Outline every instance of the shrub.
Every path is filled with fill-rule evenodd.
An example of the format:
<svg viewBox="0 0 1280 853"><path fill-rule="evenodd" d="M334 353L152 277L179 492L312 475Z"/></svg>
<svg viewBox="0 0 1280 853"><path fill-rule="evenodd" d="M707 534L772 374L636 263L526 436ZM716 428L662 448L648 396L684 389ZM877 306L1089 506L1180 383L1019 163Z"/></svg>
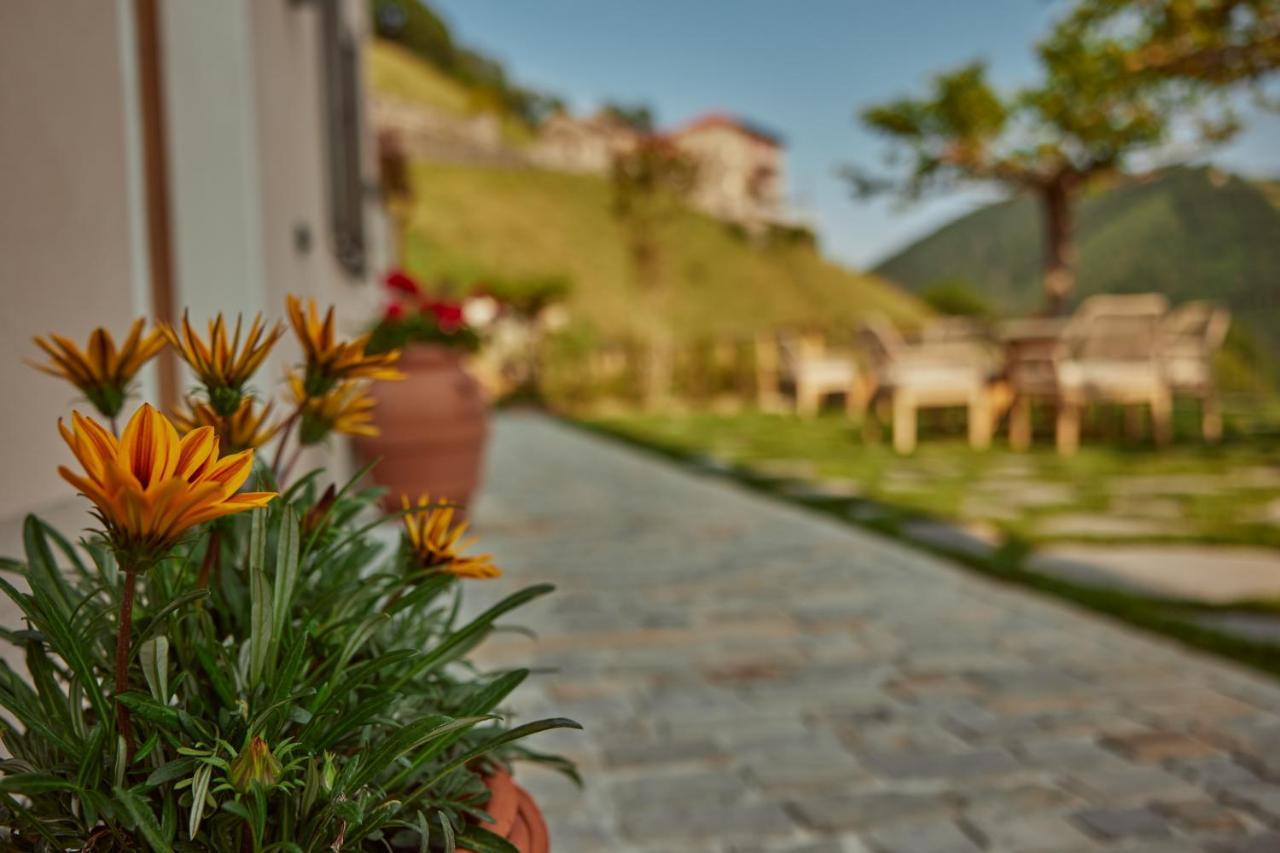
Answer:
<svg viewBox="0 0 1280 853"><path fill-rule="evenodd" d="M936 312L943 315L979 318L991 318L998 313L977 287L962 279L943 279L931 283L921 294L922 299Z"/></svg>

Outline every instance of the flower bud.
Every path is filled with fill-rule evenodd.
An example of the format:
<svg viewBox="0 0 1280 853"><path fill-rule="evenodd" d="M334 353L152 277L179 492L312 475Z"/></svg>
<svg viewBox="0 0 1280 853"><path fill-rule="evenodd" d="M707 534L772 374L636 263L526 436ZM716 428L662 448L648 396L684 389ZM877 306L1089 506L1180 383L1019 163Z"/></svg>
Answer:
<svg viewBox="0 0 1280 853"><path fill-rule="evenodd" d="M278 781L282 771L282 766L272 753L266 741L260 737L254 736L250 743L232 761L229 768L230 781L234 788L243 793L248 791L255 782L265 789L269 789Z"/></svg>
<svg viewBox="0 0 1280 853"><path fill-rule="evenodd" d="M335 484L330 484L311 508L304 514L302 524L303 532L309 535L313 533L325 519L336 500L337 495Z"/></svg>

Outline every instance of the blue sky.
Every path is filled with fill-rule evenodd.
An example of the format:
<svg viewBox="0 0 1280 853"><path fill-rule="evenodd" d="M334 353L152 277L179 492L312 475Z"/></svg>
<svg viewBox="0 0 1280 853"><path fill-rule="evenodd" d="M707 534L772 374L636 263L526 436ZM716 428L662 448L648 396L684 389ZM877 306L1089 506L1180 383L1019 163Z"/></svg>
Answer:
<svg viewBox="0 0 1280 853"><path fill-rule="evenodd" d="M1035 79L1033 44L1064 6L1060 0L602 0L431 0L461 40L502 60L516 80L563 95L575 110L588 111L606 99L651 104L662 126L674 125L707 110L729 110L781 132L787 140L788 189L797 206L813 218L828 254L856 266L867 266L957 215L994 198L990 191L965 191L905 207L889 199L854 200L834 171L843 163L880 164L883 142L859 126L854 116L864 105L919 91L932 73L975 58L986 58L996 83L1011 86ZM1280 175L1280 118L1270 116L1251 122L1249 130L1213 158L1248 174Z"/></svg>

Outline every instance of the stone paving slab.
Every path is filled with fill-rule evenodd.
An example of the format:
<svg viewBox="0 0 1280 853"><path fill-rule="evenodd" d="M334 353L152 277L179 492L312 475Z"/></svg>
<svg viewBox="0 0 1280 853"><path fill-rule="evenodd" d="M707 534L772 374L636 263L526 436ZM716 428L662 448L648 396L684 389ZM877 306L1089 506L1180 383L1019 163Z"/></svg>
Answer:
<svg viewBox="0 0 1280 853"><path fill-rule="evenodd" d="M1042 558L1090 565L1116 576L1118 580L1160 595L1220 603L1252 598L1270 598L1280 596L1280 551L1260 547L1157 544L1112 545L1061 544L1045 546L1036 553Z"/></svg>
<svg viewBox="0 0 1280 853"><path fill-rule="evenodd" d="M520 612L537 639L511 633L496 634L480 650L485 665L554 667L527 682L512 708L521 718L562 713L582 721L587 731L540 734L530 746L567 754L579 761L587 786L581 793L550 772L524 766L518 771L546 811L557 851L740 851L746 853L853 851L1220 851L1280 851L1280 688L1273 682L1065 605L970 574L950 563L822 516L684 470L538 415L497 417L484 496L476 511L476 530L508 574L500 582L471 585L469 607L477 610L522 584L552 580L559 591Z"/></svg>

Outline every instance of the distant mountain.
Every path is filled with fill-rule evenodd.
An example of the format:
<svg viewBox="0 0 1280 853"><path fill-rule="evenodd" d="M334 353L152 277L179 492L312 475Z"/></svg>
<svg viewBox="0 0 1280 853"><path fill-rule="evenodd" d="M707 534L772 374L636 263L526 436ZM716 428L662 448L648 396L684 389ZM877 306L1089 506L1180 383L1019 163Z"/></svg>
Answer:
<svg viewBox="0 0 1280 853"><path fill-rule="evenodd" d="M1101 292L1164 292L1173 302L1210 297L1225 303L1271 352L1280 355L1280 183L1253 182L1206 167L1177 167L1143 181L1121 185L1089 196L1080 206L1076 236L1079 255L1078 297ZM919 293L939 281L967 281L1004 314L1032 311L1041 306L1040 257L1041 251L1040 214L1032 198L1019 197L980 209L945 226L881 263L874 271Z"/></svg>

